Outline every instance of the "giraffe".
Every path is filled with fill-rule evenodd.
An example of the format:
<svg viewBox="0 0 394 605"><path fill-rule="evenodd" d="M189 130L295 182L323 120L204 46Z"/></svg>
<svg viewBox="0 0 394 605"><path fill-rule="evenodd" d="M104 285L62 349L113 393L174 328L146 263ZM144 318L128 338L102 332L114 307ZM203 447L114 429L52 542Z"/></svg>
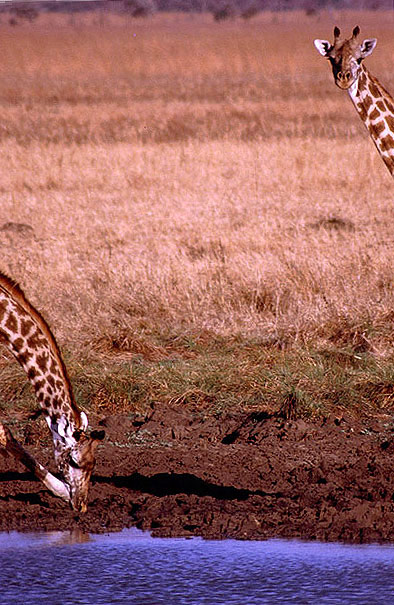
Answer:
<svg viewBox="0 0 394 605"><path fill-rule="evenodd" d="M27 299L18 284L6 275L0 272L0 340L11 352L21 365L33 387L38 401L52 434L55 460L61 479L57 479L42 466L33 459L13 437L9 429L0 423L0 444L17 458L26 466L56 495L68 500L75 511L86 513L89 483L95 462L95 450L99 441L104 437L104 431L93 431L87 435L88 420L86 414L80 410L75 402L70 380L57 343L48 325L41 315Z"/></svg>
<svg viewBox="0 0 394 605"><path fill-rule="evenodd" d="M328 59L331 64L335 82L338 87L347 91L361 119L365 125L381 157L390 173L394 178L394 100L375 77L369 73L362 61L373 52L377 42L374 38L364 40L361 44L356 41L361 29L357 26L353 29L352 36L348 39L340 38L340 31L338 27L334 27L334 40L333 44L326 40L317 39L313 42L319 53Z"/></svg>

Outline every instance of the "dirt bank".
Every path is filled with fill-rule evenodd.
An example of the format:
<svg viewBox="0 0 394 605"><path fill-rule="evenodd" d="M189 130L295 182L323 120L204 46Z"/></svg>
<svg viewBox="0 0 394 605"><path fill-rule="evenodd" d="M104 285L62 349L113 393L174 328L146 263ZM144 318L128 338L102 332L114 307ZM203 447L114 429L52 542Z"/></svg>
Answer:
<svg viewBox="0 0 394 605"><path fill-rule="evenodd" d="M106 429L107 438L99 451L91 488L88 514L79 518L61 501L52 496L12 458L0 456L0 530L16 529L25 531L81 528L93 532L113 531L134 525L162 536L182 536L199 535L208 538L262 539L274 536L357 542L394 541L394 427L389 417L360 421L345 417L331 417L314 422L283 420L273 416L243 413L217 418L181 408L156 404L147 417L111 416L97 421ZM54 470L50 447L40 450L28 445L39 460ZM26 441L32 441L31 430Z"/></svg>

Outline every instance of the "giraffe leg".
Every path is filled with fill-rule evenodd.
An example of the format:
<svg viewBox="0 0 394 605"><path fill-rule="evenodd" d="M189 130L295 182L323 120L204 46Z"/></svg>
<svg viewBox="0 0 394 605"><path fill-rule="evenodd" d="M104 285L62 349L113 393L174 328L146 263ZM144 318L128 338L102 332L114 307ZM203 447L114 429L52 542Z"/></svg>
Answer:
<svg viewBox="0 0 394 605"><path fill-rule="evenodd" d="M60 480L49 472L28 453L23 447L13 436L8 428L1 423L0 424L0 446L13 455L18 460L40 480L54 495L59 497L68 502L70 502L70 494L66 485Z"/></svg>

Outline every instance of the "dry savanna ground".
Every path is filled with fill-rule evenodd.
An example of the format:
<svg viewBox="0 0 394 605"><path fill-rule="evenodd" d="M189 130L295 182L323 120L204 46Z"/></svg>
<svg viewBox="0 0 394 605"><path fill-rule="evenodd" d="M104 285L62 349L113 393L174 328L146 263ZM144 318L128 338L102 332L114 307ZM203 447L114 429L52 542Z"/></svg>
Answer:
<svg viewBox="0 0 394 605"><path fill-rule="evenodd" d="M33 23L11 27L4 17L0 25L0 227L1 269L19 281L29 297L49 321L62 348L79 403L95 413L141 411L153 401L162 400L217 413L232 406L305 415L345 411L372 414L392 412L394 405L394 283L393 264L394 242L393 182L345 93L334 87L329 66L313 48L313 38L330 38L336 23L346 32L359 23L362 37L378 37L378 45L367 66L394 93L394 50L392 13L329 13L306 17L303 13L263 14L251 20L214 23L210 15L159 15L141 21L93 14L79 16L43 15ZM1 353L2 413L14 416L36 405L17 362Z"/></svg>

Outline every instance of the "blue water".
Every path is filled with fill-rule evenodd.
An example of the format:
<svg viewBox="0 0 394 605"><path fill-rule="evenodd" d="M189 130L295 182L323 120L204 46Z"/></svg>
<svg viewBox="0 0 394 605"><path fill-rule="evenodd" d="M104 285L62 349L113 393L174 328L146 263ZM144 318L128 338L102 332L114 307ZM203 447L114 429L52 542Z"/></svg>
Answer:
<svg viewBox="0 0 394 605"><path fill-rule="evenodd" d="M274 540L264 542L218 541L204 541L200 539L155 539L135 529L116 534L101 536L55 532L29 535L13 532L0 535L0 605L30 605L34 604L67 605L127 603L153 605L230 604L245 605L285 603L310 604L394 604L394 546L353 546Z"/></svg>

